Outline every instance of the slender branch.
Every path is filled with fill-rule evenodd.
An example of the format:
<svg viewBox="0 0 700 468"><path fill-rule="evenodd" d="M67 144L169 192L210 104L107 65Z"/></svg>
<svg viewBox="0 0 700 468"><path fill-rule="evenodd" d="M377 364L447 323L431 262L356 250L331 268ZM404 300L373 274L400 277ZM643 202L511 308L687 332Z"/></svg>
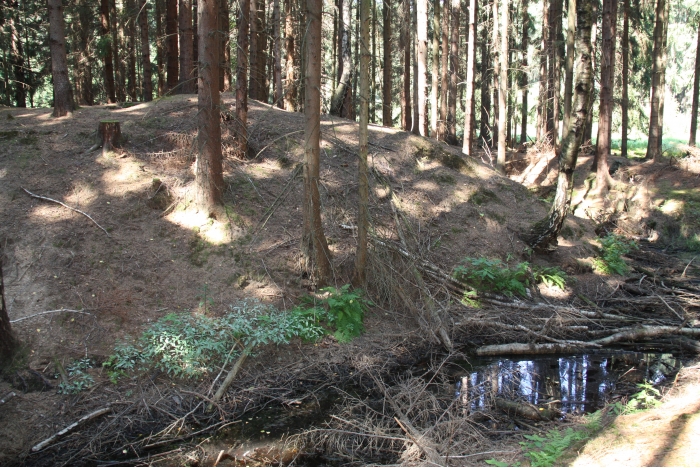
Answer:
<svg viewBox="0 0 700 468"><path fill-rule="evenodd" d="M111 407L108 406L97 410L84 416L75 422L55 434L32 447L32 452L40 451L61 437L76 429L79 425L85 422L111 411Z"/></svg>
<svg viewBox="0 0 700 468"><path fill-rule="evenodd" d="M60 308L62 309L46 311L38 313L10 321L10 323L15 323L32 318L39 316L48 314L66 312L75 313L94 316L94 315L88 312L81 311L77 310L68 309Z"/></svg>
<svg viewBox="0 0 700 468"><path fill-rule="evenodd" d="M30 197L51 202L58 204L65 207L86 217L90 220L99 228L109 237L111 238L111 236L105 228L104 228L98 223L88 214L78 209L72 207L60 201L50 198L34 194L23 187L20 187L23 191L27 193Z"/></svg>

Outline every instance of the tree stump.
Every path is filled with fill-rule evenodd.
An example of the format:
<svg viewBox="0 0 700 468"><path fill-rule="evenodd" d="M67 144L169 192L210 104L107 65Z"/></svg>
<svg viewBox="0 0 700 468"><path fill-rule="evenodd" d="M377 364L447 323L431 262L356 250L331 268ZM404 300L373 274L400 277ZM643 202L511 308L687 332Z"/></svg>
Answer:
<svg viewBox="0 0 700 468"><path fill-rule="evenodd" d="M121 136L120 121L105 120L104 121L100 121L98 129L98 134L102 148L102 154L104 155L115 148L121 147L122 135Z"/></svg>

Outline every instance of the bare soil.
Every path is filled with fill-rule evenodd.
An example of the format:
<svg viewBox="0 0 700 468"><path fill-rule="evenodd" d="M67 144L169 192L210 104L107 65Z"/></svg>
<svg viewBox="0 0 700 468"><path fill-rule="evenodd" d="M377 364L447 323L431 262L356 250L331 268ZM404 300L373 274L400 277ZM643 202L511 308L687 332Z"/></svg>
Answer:
<svg viewBox="0 0 700 468"><path fill-rule="evenodd" d="M302 184L296 169L303 159L303 116L250 101L250 161L237 161L227 155L233 136L227 121L222 121L226 173L225 212L214 218L191 207L187 190L193 178L196 96L176 96L130 107L98 106L81 108L68 118L51 118L49 109L3 109L0 113L0 240L5 257L5 292L11 321L23 346L0 384L0 397L14 390L18 395L0 407L0 465L53 463L56 459L30 456L31 446L107 402L133 402L143 383L113 385L100 367L89 370L97 385L76 396L56 395L56 360L65 365L85 356L100 364L111 354L117 342L139 335L149 324L174 311L219 315L237 301L251 297L287 310L316 287L300 266ZM548 204L519 183L500 175L480 159L462 159L459 149L393 129L370 126L371 220L377 236L396 239L391 199L412 231L407 233L412 249L449 272L465 257L488 257L561 266L578 281L564 291L542 289L551 301L566 301L580 291L593 298L615 288L618 279L592 274L588 261L596 254L594 221L585 217L583 208L568 219L556 254L531 258L519 236L547 213ZM345 346L330 340L314 345L296 343L288 347L268 348L247 363L236 391L245 392L245 387L270 390L287 382L291 388L310 375L329 380L370 356L375 362L409 362L434 345L415 316L388 292L393 279L375 264L370 269L368 294L377 305L366 319L367 334ZM321 190L324 227L333 256L335 285L348 283L353 272L355 243L357 123L324 115L322 122ZM620 227L635 235L679 240L695 215L679 204L658 211L659 197L672 201L675 188L699 193L697 175L676 168L640 165L623 169L628 184L643 187L632 194L622 188L613 192L596 213L614 212L622 192L634 207L620 216ZM88 151L96 143L98 121L118 119L126 142L116 152ZM211 380L193 383L175 382L157 374L158 390L148 394L156 401L168 385L204 392ZM22 188L88 213L110 236L83 215L56 204L31 198ZM585 167L578 178L577 195L586 194ZM222 101L230 107L234 98L226 93ZM139 438L144 426L125 436ZM674 223L678 227L670 233L661 228ZM74 311L34 315L63 308ZM645 221L663 215L653 226Z"/></svg>

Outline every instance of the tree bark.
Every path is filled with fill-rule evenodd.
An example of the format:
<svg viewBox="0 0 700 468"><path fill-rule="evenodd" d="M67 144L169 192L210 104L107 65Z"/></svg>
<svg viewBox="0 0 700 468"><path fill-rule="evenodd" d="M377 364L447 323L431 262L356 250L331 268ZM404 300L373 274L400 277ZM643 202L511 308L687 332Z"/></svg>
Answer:
<svg viewBox="0 0 700 468"><path fill-rule="evenodd" d="M438 134L437 138L440 140L445 140L447 133L447 106L449 83L449 55L450 47L449 36L450 14L450 6L448 0L443 0L442 16L441 21L441 35L442 51L441 64L440 104L440 108L438 122Z"/></svg>
<svg viewBox="0 0 700 468"><path fill-rule="evenodd" d="M491 116L492 120L492 136L491 146L497 146L499 117L499 101L498 92L500 76L500 59L499 52L500 48L499 37L499 4L498 0L493 0L492 7L491 56L493 68L491 94L493 101L493 112Z"/></svg>
<svg viewBox="0 0 700 468"><path fill-rule="evenodd" d="M415 79L417 91L416 96L417 112L417 133L423 136L427 136L428 123L426 113L426 100L427 82L426 78L427 68L427 33L428 23L427 0L416 0L416 17L417 21L416 38L416 59L417 73Z"/></svg>
<svg viewBox="0 0 700 468"><path fill-rule="evenodd" d="M613 102L613 93L615 73L615 57L617 14L618 7L617 0L603 0L602 41L600 92L600 102L597 139L596 146L596 167L597 171L596 178L596 190L603 196L609 189L612 183L609 172L608 159L611 149L611 137Z"/></svg>
<svg viewBox="0 0 700 468"><path fill-rule="evenodd" d="M49 18L49 42L51 54L51 66L53 82L54 104L53 117L60 117L71 114L75 108L72 89L69 81L68 74L65 40L65 30L63 12L63 8L61 0L48 0Z"/></svg>
<svg viewBox="0 0 700 468"><path fill-rule="evenodd" d="M563 42L561 39L562 31L562 22L563 0L550 0L549 27L549 59L547 93L548 102L547 111L547 131L555 148L559 146L559 117L561 69L561 60L564 53L562 52Z"/></svg>
<svg viewBox="0 0 700 468"><path fill-rule="evenodd" d="M433 29L432 52L432 70L431 83L430 106L431 110L430 117L430 134L434 139L437 135L439 88L439 68L440 64L439 59L440 41L439 43L440 20L440 0L433 0Z"/></svg>
<svg viewBox="0 0 700 468"><path fill-rule="evenodd" d="M464 137L462 152L468 156L473 156L473 144L475 124L475 104L474 100L475 90L475 70L476 48L476 22L477 16L478 0L469 0L469 11L467 56L465 112Z"/></svg>
<svg viewBox="0 0 700 468"><path fill-rule="evenodd" d="M351 25L351 0L340 1L341 5L341 23L339 28L340 40L341 58L342 62L338 67L342 72L339 82L331 101L330 114L346 118L350 118L352 112L348 105L348 94L352 92L352 80L353 74L352 57L352 53L350 37Z"/></svg>
<svg viewBox="0 0 700 468"><path fill-rule="evenodd" d="M116 99L113 62L111 41L110 28L110 21L109 0L101 0L100 4L101 20L101 37L109 39L109 44L107 44L103 52L105 80L105 87L107 103L110 104L116 103Z"/></svg>
<svg viewBox="0 0 700 468"><path fill-rule="evenodd" d="M199 60L198 71L198 102L197 125L198 129L197 144L198 150L195 168L195 202L201 209L211 211L222 204L222 197L224 184L222 166L220 115L219 72L219 53L220 41L216 31L219 25L217 20L218 8L218 0L198 0L198 23L199 47L198 56Z"/></svg>
<svg viewBox="0 0 700 468"><path fill-rule="evenodd" d="M663 140L663 128L666 82L666 73L668 53L668 26L671 0L666 0L665 9L665 19L662 33L663 43L661 51L661 67L659 71L659 86L658 125L658 134L656 156L655 162L662 156L663 152L662 144Z"/></svg>
<svg viewBox="0 0 700 468"><path fill-rule="evenodd" d="M625 158L628 156L628 144L627 139L629 124L629 92L628 88L629 78L629 24L630 0L623 0L623 29L621 42L622 62L622 74L621 78L622 82L621 111L621 156ZM696 82L698 70L696 66Z"/></svg>
<svg viewBox="0 0 700 468"><path fill-rule="evenodd" d="M9 13L9 17L7 20L10 38L10 48L12 67L15 82L14 91L15 103L17 107L26 108L26 83L24 57L22 42L20 33L18 30L18 25L19 21L15 21L14 17L19 5L15 2L12 6L14 11Z"/></svg>
<svg viewBox="0 0 700 468"><path fill-rule="evenodd" d="M295 41L293 20L292 11L292 0L285 0L285 48L286 52L285 75L285 82L284 109L291 111L296 111L295 101L296 91L295 64L294 60L295 56Z"/></svg>
<svg viewBox="0 0 700 468"><path fill-rule="evenodd" d="M410 0L403 0L402 28L400 38L400 46L403 50L404 57L403 62L402 90L400 100L402 115L402 126L405 131L411 131L412 126L411 81L411 30L410 26L411 22Z"/></svg>
<svg viewBox="0 0 700 468"><path fill-rule="evenodd" d="M78 27L79 41L79 57L76 71L79 77L75 84L78 104L91 106L94 105L94 92L93 83L92 62L94 55L93 49L94 45L94 31L88 28ZM87 24L94 21L94 3L88 0L83 0L78 7L78 15L80 24Z"/></svg>
<svg viewBox="0 0 700 468"><path fill-rule="evenodd" d="M508 88L507 84L508 70L508 1L504 0L501 6L500 37L499 66L499 86L498 90L499 102L498 146L497 159L496 168L501 171L505 171L506 153L506 136L507 102Z"/></svg>
<svg viewBox="0 0 700 468"><path fill-rule="evenodd" d="M576 82L574 90L574 99L572 121L570 130L559 151L559 172L555 197L548 217L533 226L532 230L526 242L535 250L549 250L556 248L558 235L561 229L570 205L570 195L578 154L583 138L583 133L590 107L589 102L593 85L591 31L594 20L592 3L596 0L579 0L577 4L576 59Z"/></svg>
<svg viewBox="0 0 700 468"><path fill-rule="evenodd" d="M393 127L392 102L393 76L392 69L392 29L391 0L383 0L383 88L382 111L382 125L388 127Z"/></svg>
<svg viewBox="0 0 700 468"><path fill-rule="evenodd" d="M150 49L148 25L148 9L146 0L141 0L140 3L139 20L141 44L141 56L143 75L143 91L142 98L144 102L148 102L152 101L153 95L152 74L152 70L150 58Z"/></svg>
<svg viewBox="0 0 700 468"><path fill-rule="evenodd" d="M369 48L370 34L370 20L369 13L371 0L360 0L360 83L359 98L360 108L359 131L358 189L358 235L355 268L354 285L360 287L365 285L366 275L369 221L368 214L369 195L367 158L368 154L368 132L370 85L370 69L371 53Z"/></svg>
<svg viewBox="0 0 700 468"><path fill-rule="evenodd" d="M218 37L220 42L219 55L219 63L220 67L219 76L219 91L226 92L230 90L232 81L231 69L230 44L230 31L229 4L229 0L219 0L218 18L219 24L218 31Z"/></svg>
<svg viewBox="0 0 700 468"><path fill-rule="evenodd" d="M521 88L522 97L521 110L521 121L520 144L527 143L527 130L529 105L528 104L529 80L527 71L528 67L528 55L529 39L530 17L528 11L528 0L522 0L521 6L522 40L522 55L520 76L520 80L519 84ZM573 65L573 54L571 61Z"/></svg>
<svg viewBox="0 0 700 468"><path fill-rule="evenodd" d="M492 81L491 74L491 67L487 66L489 59L489 51L487 46L488 42L488 19L490 12L490 8L488 8L488 0L485 0L485 14L486 20L482 28L481 39L481 68L480 99L481 103L480 116L480 126L479 137L483 146L489 146L492 139L490 124L491 96L489 85Z"/></svg>
<svg viewBox="0 0 700 468"><path fill-rule="evenodd" d="M306 0L308 24L306 30L306 61L304 114L305 112L305 151L303 225L302 252L306 258L308 272L315 272L317 286L324 286L329 281L331 272L330 253L323 230L320 207L320 196L318 187L320 178L319 171L320 147L320 121L321 49L322 0Z"/></svg>
<svg viewBox="0 0 700 468"><path fill-rule="evenodd" d="M235 147L234 151L237 157L243 159L247 159L248 147L247 141L248 83L249 33L250 15L250 6L251 0L241 0L239 4L238 27L237 65L236 74L236 117L234 121L233 129L235 137Z"/></svg>
<svg viewBox="0 0 700 468"><path fill-rule="evenodd" d="M574 47L576 23L576 0L568 0L567 21L566 63L565 76L564 105L563 125L562 134L562 142L567 137L571 120L571 110L573 95L573 78L574 58L575 54Z"/></svg>
<svg viewBox="0 0 700 468"><path fill-rule="evenodd" d="M178 23L177 0L166 0L166 26L165 31L166 35L167 63L167 70L166 91L170 91L176 87L178 83Z"/></svg>
<svg viewBox="0 0 700 468"><path fill-rule="evenodd" d="M165 49L164 44L165 38L163 34L163 6L165 0L155 0L156 43L157 78L157 88L158 96L163 96L166 91L165 86ZM100 0L103 2L106 0Z"/></svg>
<svg viewBox="0 0 700 468"><path fill-rule="evenodd" d="M657 0L656 7L656 17L654 33L652 80L650 118L646 159L653 159L655 163L659 157L659 141L661 137L661 130L659 124L659 116L660 98L664 91L661 87L661 75L663 67L663 49L665 24L667 20L666 15L666 4L667 0Z"/></svg>
<svg viewBox="0 0 700 468"><path fill-rule="evenodd" d="M184 94L194 93L196 89L197 85L196 79L193 72L193 49L194 45L193 38L192 5L192 0L179 0L179 83L178 92Z"/></svg>
<svg viewBox="0 0 700 468"><path fill-rule="evenodd" d="M696 139L698 115L698 107L700 92L700 25L695 25L698 29L698 33L696 47L695 72L693 83L693 92L691 114L690 134L689 143L690 146L696 146ZM625 0L627 4L630 0Z"/></svg>
<svg viewBox="0 0 700 468"><path fill-rule="evenodd" d="M129 97L132 102L136 102L138 99L137 93L136 64L136 4L135 0L126 0L124 4L124 15L126 19L125 23L127 56L126 65L126 73L127 85L126 90Z"/></svg>
<svg viewBox="0 0 700 468"><path fill-rule="evenodd" d="M376 0L371 0L371 20L372 24L371 35L372 46L371 57L371 70L370 81L371 93L369 115L370 122L376 123L376 109L377 95L376 70L378 58L377 57L377 22L378 10L376 4Z"/></svg>
<svg viewBox="0 0 700 468"><path fill-rule="evenodd" d="M115 78L115 90L117 101L123 103L126 99L126 70L124 64L123 52L125 51L123 28L124 22L120 20L117 10L116 0L109 0L110 13L112 42L111 41L114 64Z"/></svg>
<svg viewBox="0 0 700 468"><path fill-rule="evenodd" d="M537 138L538 141L543 141L546 139L551 139L551 135L548 135L547 128L548 102L548 59L550 43L548 42L549 14L550 9L547 0L543 0L543 8L542 31L540 45L540 59L539 82L538 105Z"/></svg>
<svg viewBox="0 0 700 468"><path fill-rule="evenodd" d="M122 134L121 133L120 122L113 120L102 120L98 126L98 134L100 143L102 147L102 154L105 155L110 152L115 148L121 147Z"/></svg>
<svg viewBox="0 0 700 468"><path fill-rule="evenodd" d="M456 108L459 77L458 78L459 68L459 27L460 5L460 0L450 0L451 4L451 25L450 30L451 34L450 43L450 80L448 96L447 129L446 142L451 145L457 145L456 128Z"/></svg>
<svg viewBox="0 0 700 468"><path fill-rule="evenodd" d="M598 29L597 21L600 3L599 1L593 1L593 16L595 19L592 26L591 38L592 48L592 54L591 58L593 74L596 75L598 67L597 58L597 43ZM589 104L590 107L584 131L583 142L592 142L593 107L597 97L597 91L594 85L591 91L592 92ZM595 166L590 169L595 172Z"/></svg>
<svg viewBox="0 0 700 468"><path fill-rule="evenodd" d="M274 48L273 52L274 64L274 91L273 100L276 106L281 109L284 109L282 79L281 56L281 20L279 0L273 0L273 30Z"/></svg>

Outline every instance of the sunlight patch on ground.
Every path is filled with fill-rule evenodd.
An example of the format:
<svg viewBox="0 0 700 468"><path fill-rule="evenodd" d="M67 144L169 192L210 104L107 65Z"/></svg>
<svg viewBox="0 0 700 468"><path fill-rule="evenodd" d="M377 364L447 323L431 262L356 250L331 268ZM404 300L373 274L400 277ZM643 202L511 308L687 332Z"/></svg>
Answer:
<svg viewBox="0 0 700 468"><path fill-rule="evenodd" d="M96 190L88 184L79 182L74 185L72 191L67 194L64 201L68 204L76 208L84 207L90 205L97 199L98 195Z"/></svg>
<svg viewBox="0 0 700 468"><path fill-rule="evenodd" d="M0 170L0 179L4 179L7 175L8 171L7 168L3 168L1 169Z"/></svg>
<svg viewBox="0 0 700 468"><path fill-rule="evenodd" d="M129 161L122 161L118 167L113 167L105 171L102 177L104 184L104 190L106 194L114 196L122 196L128 193L138 192L142 192L151 181L147 174L141 171L137 163Z"/></svg>
<svg viewBox="0 0 700 468"><path fill-rule="evenodd" d="M661 212L665 214L670 215L677 213L681 211L683 206L683 202L679 200L675 200L666 200L659 208Z"/></svg>
<svg viewBox="0 0 700 468"><path fill-rule="evenodd" d="M188 208L176 210L165 218L169 221L187 230L198 232L203 239L212 244L219 245L225 244L233 240L238 237L233 235L230 224L227 220L222 221L211 218L208 212L198 210L189 206Z"/></svg>

